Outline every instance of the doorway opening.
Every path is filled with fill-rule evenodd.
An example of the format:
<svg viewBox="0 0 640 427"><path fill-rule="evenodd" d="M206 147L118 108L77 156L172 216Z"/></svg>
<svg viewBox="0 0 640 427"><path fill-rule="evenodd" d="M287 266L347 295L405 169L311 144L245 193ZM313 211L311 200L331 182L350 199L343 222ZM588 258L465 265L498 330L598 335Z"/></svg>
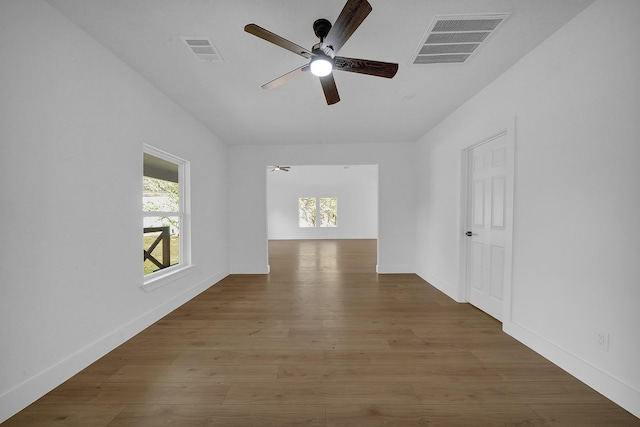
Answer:
<svg viewBox="0 0 640 427"><path fill-rule="evenodd" d="M313 261L324 263L325 271L332 264L337 266L349 251L345 249L348 245L337 245L338 241L355 240L370 241L364 252L375 249L375 261L371 271L376 272L378 253L377 243L378 231L378 165L288 165L288 170L278 170L271 166L266 168L267 247L270 272L272 255L283 245L280 241L297 241L296 248L306 254L300 259L310 267L314 252L321 260ZM332 251L332 242L336 249Z"/></svg>

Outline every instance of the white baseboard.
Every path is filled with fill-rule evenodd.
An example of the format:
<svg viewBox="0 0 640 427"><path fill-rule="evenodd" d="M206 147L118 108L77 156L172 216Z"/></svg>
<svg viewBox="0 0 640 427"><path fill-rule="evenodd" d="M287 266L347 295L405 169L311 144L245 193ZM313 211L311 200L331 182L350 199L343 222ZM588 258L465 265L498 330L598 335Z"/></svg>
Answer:
<svg viewBox="0 0 640 427"><path fill-rule="evenodd" d="M97 340L9 390L0 396L0 424L12 416L114 349L174 310L217 283L229 274L221 272L212 276L179 294L170 300L136 318Z"/></svg>
<svg viewBox="0 0 640 427"><path fill-rule="evenodd" d="M458 286L451 286L443 281L423 270L421 270L416 272L417 275L453 300L460 303L467 302L459 298L459 291Z"/></svg>
<svg viewBox="0 0 640 427"><path fill-rule="evenodd" d="M567 372L614 402L640 419L640 392L632 387L559 347L528 329L512 321L507 321L503 323L503 331L510 335L525 345L538 353Z"/></svg>

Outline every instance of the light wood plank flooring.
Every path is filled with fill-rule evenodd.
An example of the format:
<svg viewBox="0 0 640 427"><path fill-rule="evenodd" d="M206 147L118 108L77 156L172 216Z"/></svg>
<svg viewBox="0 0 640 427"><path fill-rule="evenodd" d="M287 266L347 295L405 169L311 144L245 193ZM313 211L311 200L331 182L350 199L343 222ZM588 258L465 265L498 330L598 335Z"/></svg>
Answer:
<svg viewBox="0 0 640 427"><path fill-rule="evenodd" d="M154 427L161 426L471 426L638 426L640 420L508 336L497 321L469 305L455 303L415 275L376 275L376 244L375 240L329 241L273 241L269 244L271 271L270 275L232 275L175 311L4 423L8 426Z"/></svg>

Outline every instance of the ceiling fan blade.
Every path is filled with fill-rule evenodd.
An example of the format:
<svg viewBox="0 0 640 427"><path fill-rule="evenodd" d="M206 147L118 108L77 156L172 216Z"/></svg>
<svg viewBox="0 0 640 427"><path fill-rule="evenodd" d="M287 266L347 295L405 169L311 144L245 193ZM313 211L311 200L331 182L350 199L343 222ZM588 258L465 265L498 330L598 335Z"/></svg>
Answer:
<svg viewBox="0 0 640 427"><path fill-rule="evenodd" d="M272 89L276 88L300 75L309 70L309 66L310 65L306 64L289 72L261 86L264 89Z"/></svg>
<svg viewBox="0 0 640 427"><path fill-rule="evenodd" d="M320 78L320 80L325 96L328 106L334 104L340 101L340 99L335 81L332 72L326 76Z"/></svg>
<svg viewBox="0 0 640 427"><path fill-rule="evenodd" d="M258 37L308 59L312 57L312 53L308 50L273 33L255 24L249 24L244 27L245 31Z"/></svg>
<svg viewBox="0 0 640 427"><path fill-rule="evenodd" d="M341 57L338 56L334 58L334 69L344 71L364 74L381 77L390 78L394 77L398 69L398 64L385 62L361 59Z"/></svg>
<svg viewBox="0 0 640 427"><path fill-rule="evenodd" d="M334 53L337 53L360 25L372 10L372 7L367 0L347 0L346 4L323 42L323 47L332 46Z"/></svg>

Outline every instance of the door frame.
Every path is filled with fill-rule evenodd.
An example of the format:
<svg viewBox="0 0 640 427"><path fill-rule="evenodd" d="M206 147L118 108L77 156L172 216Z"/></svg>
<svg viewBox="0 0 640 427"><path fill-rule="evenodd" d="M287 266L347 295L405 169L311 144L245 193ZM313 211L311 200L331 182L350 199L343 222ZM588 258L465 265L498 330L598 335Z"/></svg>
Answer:
<svg viewBox="0 0 640 427"><path fill-rule="evenodd" d="M499 130L492 133L488 132L479 141L465 147L461 151L461 173L459 246L460 250L459 270L460 272L458 298L460 302L469 302L468 265L468 255L470 240L466 235L470 218L470 207L469 200L471 196L470 174L471 160L470 153L472 149L496 139L505 136L507 149L507 168L506 191L508 195L505 210L506 227L504 277L502 324L511 322L512 288L513 246L514 215L515 183L515 132L516 126L515 117Z"/></svg>

